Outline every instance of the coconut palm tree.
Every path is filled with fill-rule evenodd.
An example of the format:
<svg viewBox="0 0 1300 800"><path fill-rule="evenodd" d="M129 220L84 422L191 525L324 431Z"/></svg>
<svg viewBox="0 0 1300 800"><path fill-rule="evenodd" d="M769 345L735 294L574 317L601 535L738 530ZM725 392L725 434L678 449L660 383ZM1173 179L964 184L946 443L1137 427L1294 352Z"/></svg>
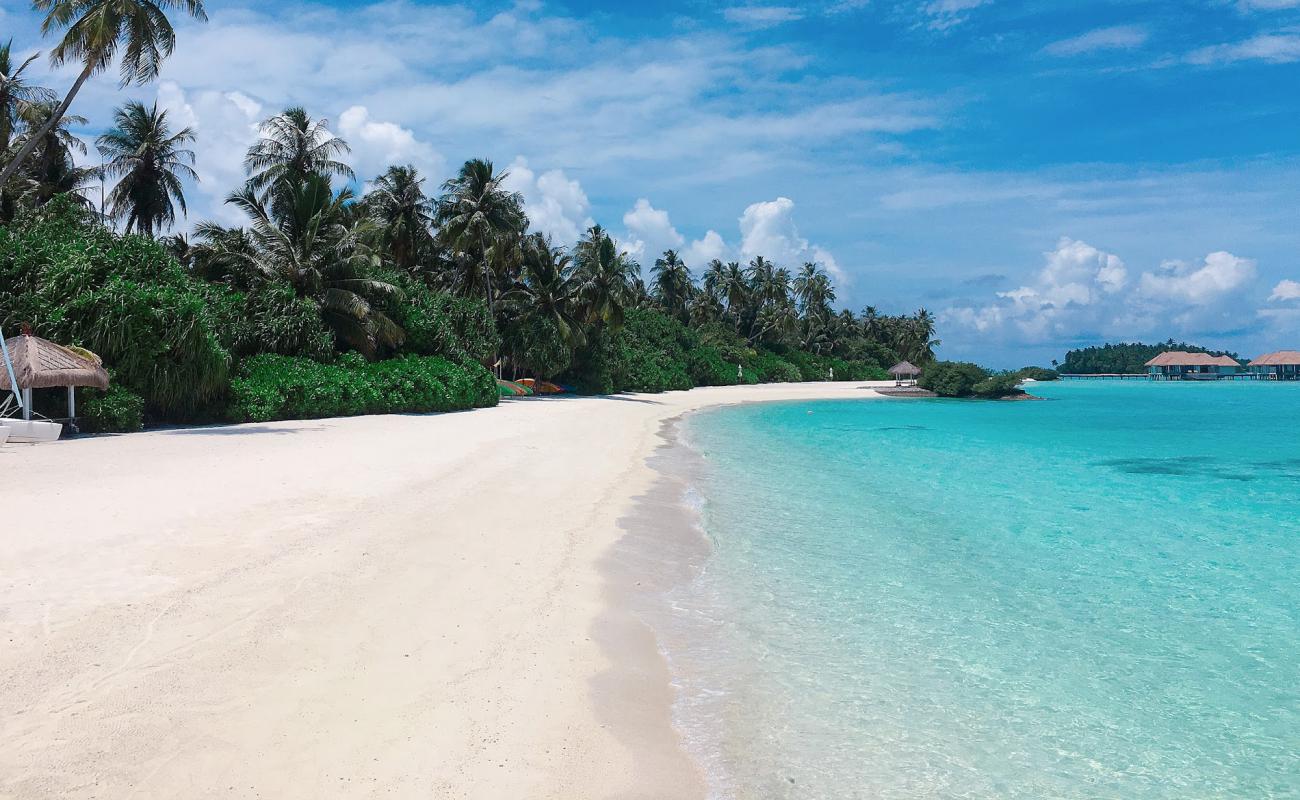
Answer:
<svg viewBox="0 0 1300 800"><path fill-rule="evenodd" d="M51 53L51 65L56 68L71 62L81 62L82 68L72 87L50 116L45 129L26 142L0 173L0 186L4 186L33 152L39 140L59 124L79 91L91 76L108 68L116 59L120 63L121 87L133 84L141 85L157 77L162 62L175 50L175 33L165 11L179 9L201 22L207 19L202 0L33 0L34 9L47 12L41 31L46 35L56 30L66 29L64 37Z"/></svg>
<svg viewBox="0 0 1300 800"><path fill-rule="evenodd" d="M834 287L825 271L813 263L805 263L793 281L793 289L801 311L805 319L816 317L824 318L830 316L830 305L836 298Z"/></svg>
<svg viewBox="0 0 1300 800"><path fill-rule="evenodd" d="M639 270L638 266L625 252L618 250L616 243L598 224L590 228L575 249L578 282L576 293L584 307L586 322L618 329L623 325L625 308L635 301L635 285Z"/></svg>
<svg viewBox="0 0 1300 800"><path fill-rule="evenodd" d="M24 106L20 116L23 129L19 139L25 143L35 142L29 151L32 155L23 171L19 173L18 192L23 202L38 206L61 194L67 194L79 205L88 208L92 205L84 194L90 182L99 175L99 169L77 167L74 153L86 154L86 144L68 129L70 125L87 125L87 119L74 115L64 115L56 125L50 126L48 122L57 109L53 103L30 103Z"/></svg>
<svg viewBox="0 0 1300 800"><path fill-rule="evenodd" d="M685 321L688 317L687 307L694 289L693 281L689 268L680 258L676 251L670 249L665 251L661 257L657 259L651 271L654 278L654 296L669 315Z"/></svg>
<svg viewBox="0 0 1300 800"><path fill-rule="evenodd" d="M249 177L248 184L264 198L270 198L282 187L288 192L306 182L310 176L341 177L352 181L356 177L349 165L337 159L351 152L348 142L330 133L328 120L323 118L313 120L302 107L292 107L262 122L259 140L247 150L244 166Z"/></svg>
<svg viewBox="0 0 1300 800"><path fill-rule="evenodd" d="M0 46L0 155L5 154L13 142L13 136L21 124L23 108L34 103L52 103L57 97L52 91L32 84L24 74L32 63L39 57L37 53L15 67L12 56L12 39Z"/></svg>
<svg viewBox="0 0 1300 800"><path fill-rule="evenodd" d="M108 214L115 220L126 220L126 232L135 231L152 238L156 232L169 227L175 222L177 205L183 215L187 213L181 178L198 182L199 178L192 166L195 160L195 152L183 147L196 139L190 127L172 133L167 110L159 110L155 102L150 108L134 100L114 112L115 127L97 138L97 149L106 159L105 175L122 177L108 195Z"/></svg>
<svg viewBox="0 0 1300 800"><path fill-rule="evenodd" d="M414 272L433 240L429 229L433 223L434 203L422 192L424 180L413 166L390 166L385 174L376 179L370 192L366 197L366 206L380 227L385 249L393 264L404 271Z"/></svg>
<svg viewBox="0 0 1300 800"><path fill-rule="evenodd" d="M539 232L524 239L520 279L506 298L525 310L525 314L544 317L552 325L569 347L576 348L586 343L582 326L572 257L561 248L552 247L550 241Z"/></svg>
<svg viewBox="0 0 1300 800"><path fill-rule="evenodd" d="M243 235L217 225L202 224L195 230L204 250L195 259L220 268L250 284L259 280L287 282L301 296L315 300L324 321L342 341L371 358L385 347L397 347L405 337L401 328L370 302L380 297L400 295L400 290L388 283L368 277L381 261L365 243L373 231L346 211L354 198L348 189L334 194L326 176L311 174L298 187L282 187L278 197L281 213L273 213L254 187L246 186L226 199L250 217L251 226Z"/></svg>
<svg viewBox="0 0 1300 800"><path fill-rule="evenodd" d="M493 267L509 260L504 250L516 245L527 224L522 195L504 188L509 172L496 172L491 160L473 159L464 164L457 175L442 184L443 193L437 202L435 216L443 239L451 249L474 255L465 265L475 264L480 275L474 278L466 277L459 282L467 288L477 282L476 278L481 276L483 293L491 309L495 300Z"/></svg>

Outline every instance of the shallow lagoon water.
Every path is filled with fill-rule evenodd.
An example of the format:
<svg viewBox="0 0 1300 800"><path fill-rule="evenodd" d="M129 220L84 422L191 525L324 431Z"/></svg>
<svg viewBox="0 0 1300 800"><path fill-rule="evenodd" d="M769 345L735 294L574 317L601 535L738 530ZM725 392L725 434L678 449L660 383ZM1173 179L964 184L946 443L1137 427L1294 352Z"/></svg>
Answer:
<svg viewBox="0 0 1300 800"><path fill-rule="evenodd" d="M678 723L721 798L1300 798L1300 385L1198 384L1098 381L1038 385L1043 402L891 401L764 404L721 409L689 418L682 437L701 458L690 496L713 550L698 577L671 593L662 626L679 688Z"/></svg>

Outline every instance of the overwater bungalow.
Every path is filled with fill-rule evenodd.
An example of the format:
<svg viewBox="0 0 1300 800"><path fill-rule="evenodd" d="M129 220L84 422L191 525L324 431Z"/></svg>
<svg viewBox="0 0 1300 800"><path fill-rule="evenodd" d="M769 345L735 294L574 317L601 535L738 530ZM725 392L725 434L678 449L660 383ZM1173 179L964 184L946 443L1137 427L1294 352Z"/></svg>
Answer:
<svg viewBox="0 0 1300 800"><path fill-rule="evenodd" d="M1269 380L1300 380L1300 351L1277 351L1260 356L1247 364L1250 371L1258 378Z"/></svg>
<svg viewBox="0 0 1300 800"><path fill-rule="evenodd" d="M1166 351L1145 363L1150 378L1157 380L1217 380L1223 378L1233 378L1241 374L1241 363L1228 356L1215 356L1204 353L1191 353L1180 351Z"/></svg>

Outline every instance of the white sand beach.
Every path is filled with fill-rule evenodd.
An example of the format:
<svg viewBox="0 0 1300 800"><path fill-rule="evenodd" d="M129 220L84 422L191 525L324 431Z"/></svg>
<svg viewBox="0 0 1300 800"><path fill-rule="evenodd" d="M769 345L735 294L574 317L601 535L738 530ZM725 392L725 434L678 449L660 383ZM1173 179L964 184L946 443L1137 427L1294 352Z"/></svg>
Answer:
<svg viewBox="0 0 1300 800"><path fill-rule="evenodd" d="M619 520L655 479L645 460L659 443L662 421L701 407L734 402L823 398L878 398L860 382L701 389L661 395L511 401L495 409L436 416L386 416L172 430L1 449L0 674L0 798L311 798L338 797L534 798L699 798L704 784L671 730L668 671L650 631L616 601L620 591L599 563L621 535Z"/></svg>

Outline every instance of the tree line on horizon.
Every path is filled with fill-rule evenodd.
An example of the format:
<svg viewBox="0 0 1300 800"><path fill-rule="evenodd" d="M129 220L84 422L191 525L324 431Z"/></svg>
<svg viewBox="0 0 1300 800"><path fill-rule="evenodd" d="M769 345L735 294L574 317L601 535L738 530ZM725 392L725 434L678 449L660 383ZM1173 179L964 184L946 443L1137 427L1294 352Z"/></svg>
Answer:
<svg viewBox="0 0 1300 800"><path fill-rule="evenodd" d="M1146 372L1146 363L1164 351L1179 351L1193 353L1204 353L1215 356L1226 355L1240 361L1238 353L1224 350L1215 350L1184 342L1178 342L1171 338L1165 342L1157 344L1131 343L1113 343L1076 349L1068 351L1064 361L1059 364L1053 360L1053 364L1061 374L1137 374Z"/></svg>
<svg viewBox="0 0 1300 800"><path fill-rule="evenodd" d="M202 0L36 0L48 33L65 32L49 55L52 65L81 64L77 80L64 97L28 79L35 55L17 64L11 42L0 46L0 277L5 329L29 322L38 332L97 351L151 418L220 416L235 405L230 393L286 397L313 383L328 385L334 407L384 409L383 389L332 386L370 364L392 359L441 358L472 372L481 365L506 375L565 381L586 391L659 390L705 384L881 376L892 360L931 361L937 344L934 316L923 309L909 316L835 309L836 289L822 266L810 262L793 269L758 255L746 264L715 260L694 269L669 249L645 271L601 225L592 225L576 243L558 243L531 228L522 196L507 189L508 174L484 159L471 159L434 191L412 165L392 165L358 194L347 142L330 131L328 121L294 106L265 120L244 159L245 179L225 200L247 219L241 226L199 221L189 233L169 233L188 212L184 186L196 179L193 129L175 127L165 109L132 101L113 111L113 125L94 141L104 166L78 166L87 148L71 130L88 122L68 112L83 83L117 62L123 86L151 81L176 44L167 11L205 20ZM284 415L292 403L267 400L253 416ZM87 197L99 182L107 188L99 207ZM348 368L326 374L316 364ZM370 399L344 402L350 391Z"/></svg>

